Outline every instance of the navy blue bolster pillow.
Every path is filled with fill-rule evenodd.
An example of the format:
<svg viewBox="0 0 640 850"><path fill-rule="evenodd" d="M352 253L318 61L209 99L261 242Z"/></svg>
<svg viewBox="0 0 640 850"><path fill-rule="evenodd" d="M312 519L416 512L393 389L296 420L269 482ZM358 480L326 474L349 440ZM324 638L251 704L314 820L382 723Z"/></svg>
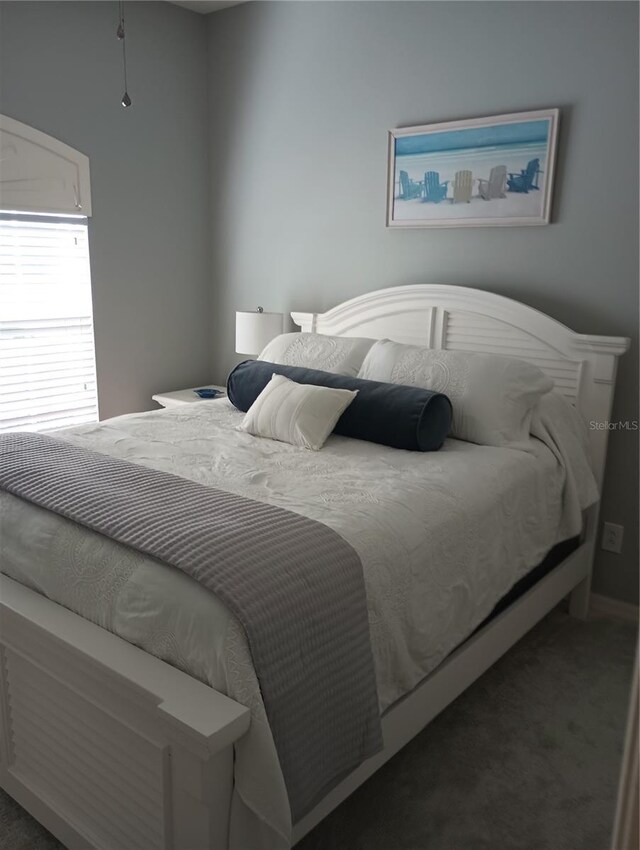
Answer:
<svg viewBox="0 0 640 850"><path fill-rule="evenodd" d="M434 451L440 449L450 430L452 417L451 402L444 394L424 389L361 379L306 368L249 360L237 365L227 378L227 393L230 400L238 410L246 412L271 379L274 373L284 376L298 383L352 390L358 390L358 394L340 417L334 429L334 433L410 451Z"/></svg>

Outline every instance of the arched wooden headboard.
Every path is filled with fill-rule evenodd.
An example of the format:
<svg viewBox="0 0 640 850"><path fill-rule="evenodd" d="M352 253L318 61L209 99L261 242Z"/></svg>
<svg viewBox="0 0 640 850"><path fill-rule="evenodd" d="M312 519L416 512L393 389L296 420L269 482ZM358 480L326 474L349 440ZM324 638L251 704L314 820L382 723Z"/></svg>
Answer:
<svg viewBox="0 0 640 850"><path fill-rule="evenodd" d="M412 285L384 289L353 298L324 313L291 313L293 320L304 331L334 335L392 339L402 343L423 345L431 348L467 351L479 351L524 359L536 365L553 378L556 389L578 407L588 425L593 466L599 487L603 480L608 431L589 424L607 422L610 418L618 357L627 352L630 342L628 338L578 334L549 316L517 301L485 291L458 286Z"/></svg>

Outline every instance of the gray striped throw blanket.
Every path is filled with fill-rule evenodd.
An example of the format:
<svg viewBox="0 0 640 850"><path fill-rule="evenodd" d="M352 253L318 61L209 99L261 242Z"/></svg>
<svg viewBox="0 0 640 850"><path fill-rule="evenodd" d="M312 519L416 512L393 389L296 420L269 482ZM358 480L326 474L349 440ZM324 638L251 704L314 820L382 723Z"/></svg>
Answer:
<svg viewBox="0 0 640 850"><path fill-rule="evenodd" d="M0 434L0 488L182 570L220 598L237 617L245 629L289 797L294 823L347 773L382 747L381 730L362 569L357 553L331 528L295 513L73 445L49 436L26 433Z"/></svg>

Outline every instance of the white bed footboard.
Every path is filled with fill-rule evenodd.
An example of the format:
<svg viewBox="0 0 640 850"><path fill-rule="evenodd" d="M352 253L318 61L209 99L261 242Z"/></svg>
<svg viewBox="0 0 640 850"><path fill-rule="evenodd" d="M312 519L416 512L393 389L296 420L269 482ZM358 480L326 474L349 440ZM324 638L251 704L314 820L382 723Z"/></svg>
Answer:
<svg viewBox="0 0 640 850"><path fill-rule="evenodd" d="M211 688L10 579L0 575L0 785L69 848L106 848L186 850L192 848L227 849L229 816L233 783L233 743L249 728L249 710Z"/></svg>

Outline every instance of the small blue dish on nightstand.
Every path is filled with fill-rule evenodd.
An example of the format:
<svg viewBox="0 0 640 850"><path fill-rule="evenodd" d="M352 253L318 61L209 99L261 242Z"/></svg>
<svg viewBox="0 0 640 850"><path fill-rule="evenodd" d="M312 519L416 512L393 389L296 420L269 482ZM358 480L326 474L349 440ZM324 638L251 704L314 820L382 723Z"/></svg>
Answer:
<svg viewBox="0 0 640 850"><path fill-rule="evenodd" d="M202 388L200 389L195 389L194 391L200 398L205 399L213 399L221 395L221 391L213 388Z"/></svg>

